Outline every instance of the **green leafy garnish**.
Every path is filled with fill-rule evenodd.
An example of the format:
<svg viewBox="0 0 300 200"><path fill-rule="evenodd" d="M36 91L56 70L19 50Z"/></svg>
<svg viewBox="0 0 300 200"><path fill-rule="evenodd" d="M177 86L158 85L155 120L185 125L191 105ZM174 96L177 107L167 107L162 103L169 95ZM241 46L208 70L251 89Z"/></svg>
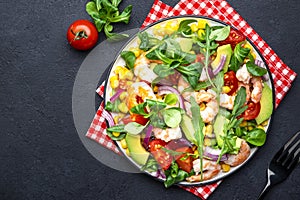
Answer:
<svg viewBox="0 0 300 200"><path fill-rule="evenodd" d="M125 60L126 64L126 65L129 69L133 69L134 68L134 64L136 60L135 54L131 51L124 51L122 52L121 53L121 57Z"/></svg>
<svg viewBox="0 0 300 200"><path fill-rule="evenodd" d="M118 41L128 37L128 35L127 34L123 34L113 33L113 28L112 23L122 22L128 24L129 22L130 17L132 9L132 5L127 6L120 14L120 12L118 7L121 2L121 0L90 0L86 5L86 12L90 15L93 20L98 32L101 32L103 29L106 36L109 41Z"/></svg>
<svg viewBox="0 0 300 200"><path fill-rule="evenodd" d="M251 49L242 47L242 44L244 44L244 42L240 42L242 43L237 44L235 48L234 47L234 51L230 61L230 70L232 70L236 72L240 67L243 63L245 59L249 54Z"/></svg>
<svg viewBox="0 0 300 200"><path fill-rule="evenodd" d="M224 26L224 27L217 29L213 30L210 35L209 38L210 36L210 40L211 39L215 38L216 41L222 41L224 40L229 36L230 32L230 26Z"/></svg>
<svg viewBox="0 0 300 200"><path fill-rule="evenodd" d="M191 104L192 120L193 127L195 131L195 137L198 149L200 162L200 168L201 180L203 177L203 145L204 135L202 130L205 125L200 114L200 108L196 101L195 101L194 97L191 96L190 100Z"/></svg>
<svg viewBox="0 0 300 200"><path fill-rule="evenodd" d="M251 62L247 62L246 65L247 71L254 76L262 76L266 74L267 72L267 70L263 68L258 66Z"/></svg>

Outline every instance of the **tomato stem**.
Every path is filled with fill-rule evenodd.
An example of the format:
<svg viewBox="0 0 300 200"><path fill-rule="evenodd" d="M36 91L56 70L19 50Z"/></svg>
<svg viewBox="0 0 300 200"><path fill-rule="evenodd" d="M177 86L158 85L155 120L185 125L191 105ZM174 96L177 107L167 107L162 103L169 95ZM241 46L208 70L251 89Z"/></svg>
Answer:
<svg viewBox="0 0 300 200"><path fill-rule="evenodd" d="M77 40L79 40L83 38L87 39L88 37L85 31L83 30L76 32L75 33L72 29L71 31L74 36L75 34L74 41Z"/></svg>

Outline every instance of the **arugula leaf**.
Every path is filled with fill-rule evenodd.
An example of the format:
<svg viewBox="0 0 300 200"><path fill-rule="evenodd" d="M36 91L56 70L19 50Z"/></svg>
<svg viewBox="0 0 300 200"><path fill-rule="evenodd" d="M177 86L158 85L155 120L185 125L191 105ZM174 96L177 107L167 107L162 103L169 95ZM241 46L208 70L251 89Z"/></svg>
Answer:
<svg viewBox="0 0 300 200"><path fill-rule="evenodd" d="M121 125L117 125L107 128L107 131L114 132L123 133L121 132L126 132L124 128L126 126L122 124Z"/></svg>
<svg viewBox="0 0 300 200"><path fill-rule="evenodd" d="M134 66L136 59L135 54L131 51L125 51L121 52L121 57L125 60L126 64L129 69L133 69L134 67Z"/></svg>
<svg viewBox="0 0 300 200"><path fill-rule="evenodd" d="M245 87L241 87L238 91L234 101L234 105L233 107L232 114L233 118L236 118L240 112L239 110L242 109L246 109L241 107L245 104L246 100L246 91Z"/></svg>
<svg viewBox="0 0 300 200"><path fill-rule="evenodd" d="M200 168L201 180L203 177L203 145L204 135L202 130L205 125L200 114L200 108L195 99L191 96L190 100L191 104L192 119L192 123L195 131L195 138L197 142L197 144L196 144L198 148L200 163Z"/></svg>
<svg viewBox="0 0 300 200"><path fill-rule="evenodd" d="M116 99L113 103L109 101L107 102L105 106L105 110L109 111L110 112L120 112L118 108L118 106L121 102L121 101L120 99Z"/></svg>
<svg viewBox="0 0 300 200"><path fill-rule="evenodd" d="M246 65L246 69L247 67L248 72L254 76L262 76L267 73L267 70L263 68L258 66L251 62L247 62Z"/></svg>

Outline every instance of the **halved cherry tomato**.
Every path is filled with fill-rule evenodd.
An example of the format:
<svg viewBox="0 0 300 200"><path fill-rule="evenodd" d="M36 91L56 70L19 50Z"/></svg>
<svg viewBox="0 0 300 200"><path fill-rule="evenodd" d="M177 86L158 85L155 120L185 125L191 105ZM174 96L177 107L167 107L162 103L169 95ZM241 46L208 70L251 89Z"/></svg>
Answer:
<svg viewBox="0 0 300 200"><path fill-rule="evenodd" d="M260 111L261 107L260 102L256 103L255 103L251 101L250 100L247 104L248 107L247 110L240 116L244 118L244 120L250 120L255 119L258 115Z"/></svg>
<svg viewBox="0 0 300 200"><path fill-rule="evenodd" d="M221 47L221 45L231 44L232 49L234 49L237 44L247 39L246 38L240 31L239 31L231 28L229 36L224 40L223 41L219 41L218 43Z"/></svg>
<svg viewBox="0 0 300 200"><path fill-rule="evenodd" d="M161 167L164 170L166 170L171 166L172 162L172 156L167 153L167 152L162 149L162 147L165 147L167 143L163 141L158 139L154 139L149 142L149 148L151 153L155 159Z"/></svg>
<svg viewBox="0 0 300 200"><path fill-rule="evenodd" d="M230 89L230 91L226 94L230 95L234 94L238 88L238 79L237 79L234 71L228 71L228 72L224 74L224 86L228 86Z"/></svg>
<svg viewBox="0 0 300 200"><path fill-rule="evenodd" d="M95 46L98 40L98 32L94 24L88 20L77 20L71 24L68 29L67 34L67 39L70 45L74 48L78 50L86 50L90 49Z"/></svg>
<svg viewBox="0 0 300 200"><path fill-rule="evenodd" d="M187 156L186 158L186 153L193 153L193 151L191 147L182 147L175 150L178 152L184 152L184 154L177 156L175 156L175 159L180 169L181 169L189 173L190 173L193 167L193 160L192 156Z"/></svg>
<svg viewBox="0 0 300 200"><path fill-rule="evenodd" d="M144 126L145 124L146 126L146 122L147 123L149 119L148 118L144 118L144 116L137 114L131 114L130 117L132 121L140 124Z"/></svg>

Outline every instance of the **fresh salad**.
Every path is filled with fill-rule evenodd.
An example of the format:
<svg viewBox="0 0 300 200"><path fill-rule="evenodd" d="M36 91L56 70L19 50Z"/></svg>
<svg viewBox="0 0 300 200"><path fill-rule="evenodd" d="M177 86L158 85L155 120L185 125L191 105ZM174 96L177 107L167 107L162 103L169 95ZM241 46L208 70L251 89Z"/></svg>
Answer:
<svg viewBox="0 0 300 200"><path fill-rule="evenodd" d="M110 138L116 141L128 158L144 171L163 180L166 187L177 183L196 184L203 183L221 178L236 169L249 159L257 147L264 145L267 131L273 109L273 97L272 84L267 69L259 54L240 32L229 26L210 19L185 17L169 19L159 23L139 33L123 50L113 65L107 82L104 114L108 122L109 126L107 133Z"/></svg>

